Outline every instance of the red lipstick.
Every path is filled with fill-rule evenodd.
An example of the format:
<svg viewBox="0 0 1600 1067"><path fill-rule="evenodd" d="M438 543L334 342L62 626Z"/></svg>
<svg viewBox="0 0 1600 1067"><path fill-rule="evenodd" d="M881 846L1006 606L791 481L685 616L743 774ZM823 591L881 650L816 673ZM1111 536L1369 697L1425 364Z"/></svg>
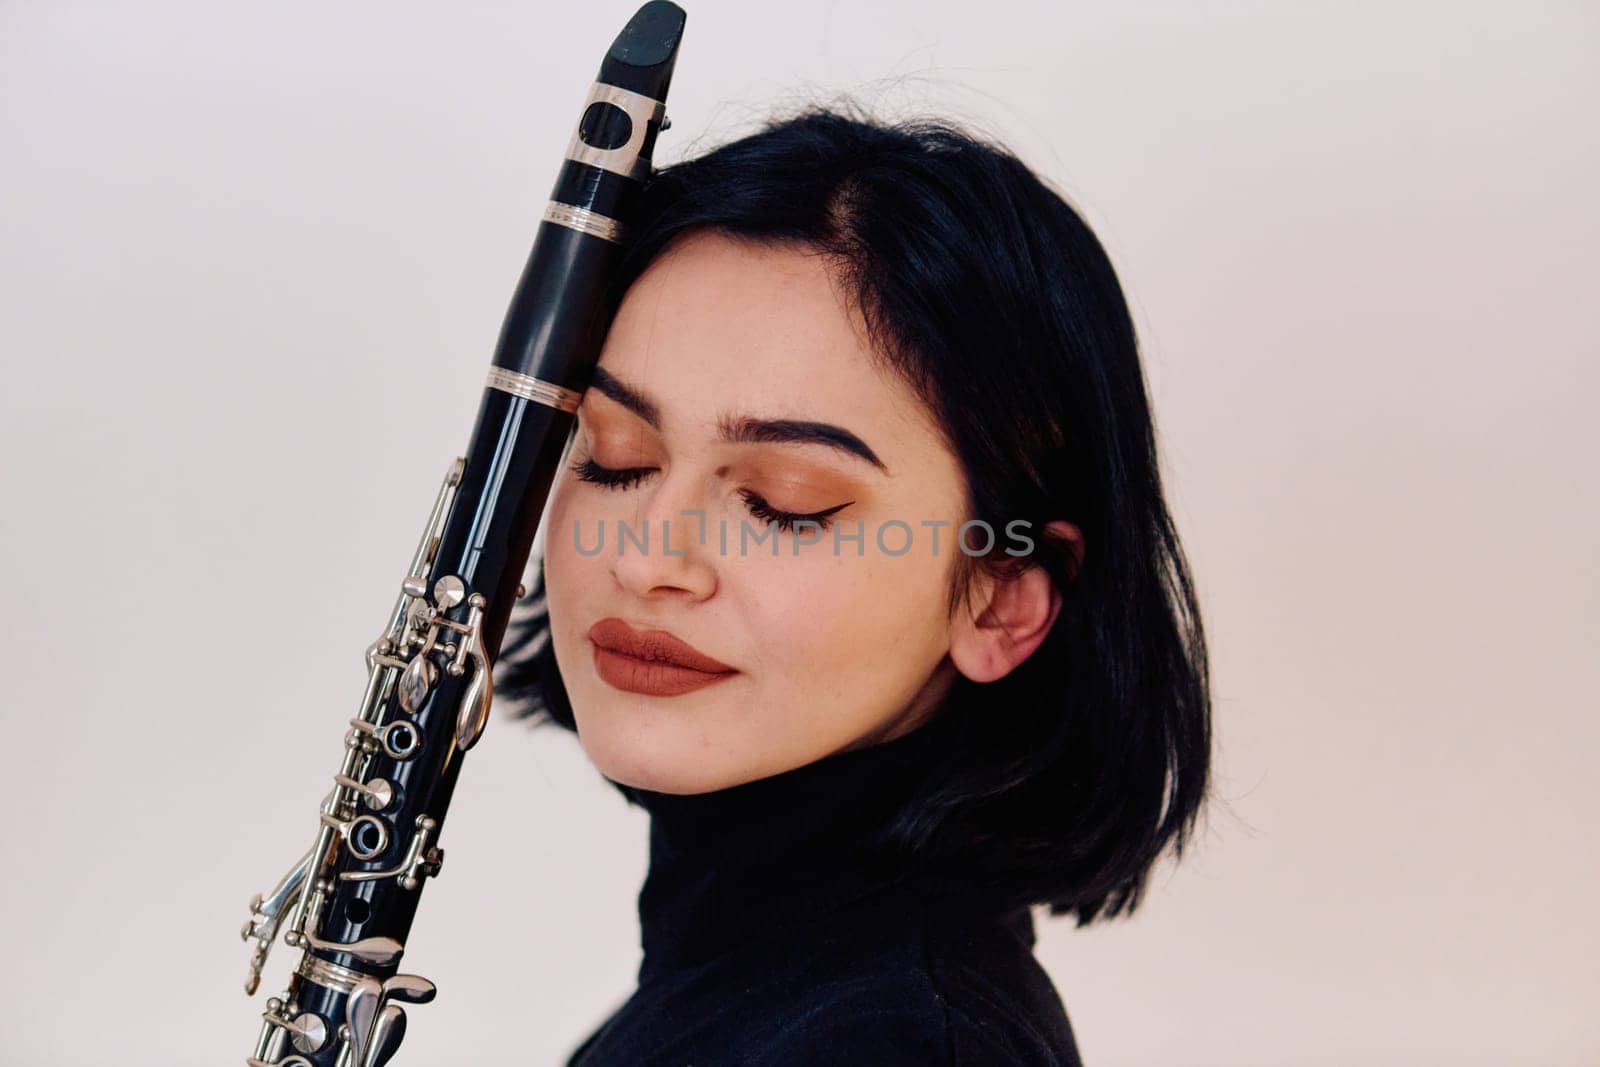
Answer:
<svg viewBox="0 0 1600 1067"><path fill-rule="evenodd" d="M696 690L736 674L737 670L699 651L667 631L657 629L636 630L621 619L609 617L596 623L587 633L594 647L593 657L597 673L609 684L624 691L656 696L674 696Z"/></svg>

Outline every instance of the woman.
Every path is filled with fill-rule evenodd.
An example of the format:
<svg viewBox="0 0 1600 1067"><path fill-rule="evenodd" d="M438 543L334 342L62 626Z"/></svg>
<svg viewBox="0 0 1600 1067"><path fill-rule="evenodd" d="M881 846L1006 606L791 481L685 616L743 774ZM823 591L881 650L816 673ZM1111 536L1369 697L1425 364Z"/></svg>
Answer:
<svg viewBox="0 0 1600 1067"><path fill-rule="evenodd" d="M638 900L644 953L636 991L574 1052L570 1064L1072 1064L1080 1062L1062 1000L1034 957L1033 904L1084 923L1135 911L1150 869L1169 844L1180 855L1205 795L1210 739L1206 652L1195 596L1161 491L1151 421L1133 329L1113 267L1075 211L1011 154L943 122L876 123L849 109L815 108L659 173L648 185L618 284L621 300L549 504L530 616L515 622L499 688L533 715L571 730L602 775L651 817L649 869Z"/></svg>

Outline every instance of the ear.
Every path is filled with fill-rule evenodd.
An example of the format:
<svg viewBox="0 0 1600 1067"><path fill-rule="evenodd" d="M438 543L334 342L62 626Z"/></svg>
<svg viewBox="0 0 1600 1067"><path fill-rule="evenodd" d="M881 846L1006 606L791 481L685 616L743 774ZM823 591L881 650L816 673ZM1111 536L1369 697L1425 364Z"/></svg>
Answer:
<svg viewBox="0 0 1600 1067"><path fill-rule="evenodd" d="M959 616L951 637L950 658L959 671L974 682L985 683L1004 677L1030 656L1047 636L1060 611L1062 601L1059 589L1043 567L1034 564L1005 580L983 572L975 582L973 595L968 604L976 608ZM1076 525L1058 520L1046 525L1046 534L1065 541L1080 564L1083 554L1083 538Z"/></svg>

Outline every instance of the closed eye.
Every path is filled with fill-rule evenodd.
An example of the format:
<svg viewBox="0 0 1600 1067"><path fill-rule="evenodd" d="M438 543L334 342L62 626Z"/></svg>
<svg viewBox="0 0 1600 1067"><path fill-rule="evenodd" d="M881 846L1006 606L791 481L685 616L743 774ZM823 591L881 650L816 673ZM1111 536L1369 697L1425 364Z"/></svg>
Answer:
<svg viewBox="0 0 1600 1067"><path fill-rule="evenodd" d="M757 494L747 490L740 493L753 516L766 522L776 524L780 531L792 530L796 524L803 521L816 524L819 530L824 531L830 528L832 523L828 517L848 506L855 501L851 501L814 513L793 513L774 508Z"/></svg>
<svg viewBox="0 0 1600 1067"><path fill-rule="evenodd" d="M829 517L855 502L851 501L813 513L796 513L775 508L759 495L749 490L741 490L740 494L752 516L766 523L775 524L780 531L792 530L798 522L815 523L821 531L829 529L832 524ZM571 468L580 480L612 489L624 489L635 485L655 469L646 467L616 469L604 467L590 457L572 464Z"/></svg>
<svg viewBox="0 0 1600 1067"><path fill-rule="evenodd" d="M573 464L571 468L581 480L610 488L627 488L634 485L653 469L651 468L636 468L614 469L601 466L590 457Z"/></svg>

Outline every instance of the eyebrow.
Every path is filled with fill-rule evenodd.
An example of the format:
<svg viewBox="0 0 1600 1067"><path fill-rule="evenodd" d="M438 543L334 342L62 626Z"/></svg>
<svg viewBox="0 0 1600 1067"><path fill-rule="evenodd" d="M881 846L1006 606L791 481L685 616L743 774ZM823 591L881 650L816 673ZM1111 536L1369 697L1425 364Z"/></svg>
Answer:
<svg viewBox="0 0 1600 1067"><path fill-rule="evenodd" d="M724 442L746 444L816 444L826 446L864 460L888 475L888 468L868 445L850 431L831 424L807 420L769 419L723 414L717 420L719 436ZM635 414L658 432L661 428L660 407L648 396L597 365L593 370L590 386Z"/></svg>

